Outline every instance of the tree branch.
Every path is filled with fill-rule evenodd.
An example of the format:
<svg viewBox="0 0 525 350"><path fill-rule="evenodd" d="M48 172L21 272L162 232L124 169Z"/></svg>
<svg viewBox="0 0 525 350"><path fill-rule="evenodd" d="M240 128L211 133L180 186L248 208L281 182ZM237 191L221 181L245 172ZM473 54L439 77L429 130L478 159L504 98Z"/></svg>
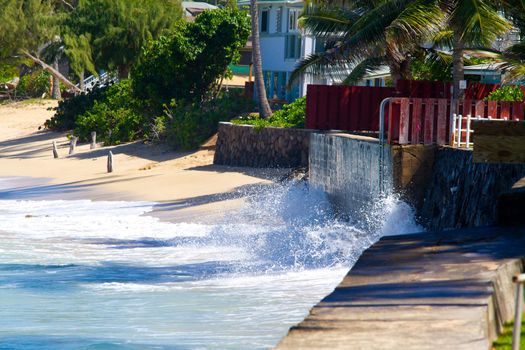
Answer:
<svg viewBox="0 0 525 350"><path fill-rule="evenodd" d="M70 88L71 88L76 92L81 92L80 88L79 88L65 77L57 70L47 64L27 51L23 51L22 53L36 63L40 65L43 69L47 71Z"/></svg>

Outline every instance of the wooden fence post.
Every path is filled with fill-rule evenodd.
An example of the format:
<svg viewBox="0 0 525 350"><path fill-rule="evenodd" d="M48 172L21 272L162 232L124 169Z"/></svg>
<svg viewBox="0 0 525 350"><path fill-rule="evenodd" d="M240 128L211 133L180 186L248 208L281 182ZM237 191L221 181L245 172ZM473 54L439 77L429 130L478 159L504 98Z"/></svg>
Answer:
<svg viewBox="0 0 525 350"><path fill-rule="evenodd" d="M55 140L54 142L53 140L53 155L55 159L58 159L59 158L57 145Z"/></svg>
<svg viewBox="0 0 525 350"><path fill-rule="evenodd" d="M70 142L69 155L74 154L75 152L76 145L78 140L78 137L74 136L72 136Z"/></svg>
<svg viewBox="0 0 525 350"><path fill-rule="evenodd" d="M110 151L109 150L107 161L107 172L109 173L113 172L113 153Z"/></svg>
<svg viewBox="0 0 525 350"><path fill-rule="evenodd" d="M95 149L96 147L96 132L94 131L92 132L91 133L91 142L90 149Z"/></svg>

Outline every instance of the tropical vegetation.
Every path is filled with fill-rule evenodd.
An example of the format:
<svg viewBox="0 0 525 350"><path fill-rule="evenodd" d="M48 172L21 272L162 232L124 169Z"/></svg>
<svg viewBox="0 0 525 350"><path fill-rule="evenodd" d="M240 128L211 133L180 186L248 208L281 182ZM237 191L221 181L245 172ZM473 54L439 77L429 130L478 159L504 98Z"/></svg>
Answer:
<svg viewBox="0 0 525 350"><path fill-rule="evenodd" d="M257 128L270 127L293 128L305 128L306 110L306 97L302 97L287 105L284 105L283 108L275 112L268 118L261 117L258 113L254 113L246 115L243 115L231 120L232 123L236 124L253 125Z"/></svg>
<svg viewBox="0 0 525 350"><path fill-rule="evenodd" d="M400 79L408 79L419 76L426 78L435 73L438 79L448 78L450 74L455 86L455 96L460 98L459 81L464 79L464 62L468 53L492 51L491 46L496 39L505 33L514 25L518 26L522 24L525 10L525 4L520 0L493 1L489 0L401 0L355 1L336 2L324 0L315 0L306 7L301 20L305 31L325 41L325 50L311 55L302 60L292 75L291 82L299 78L303 73L317 75L332 75L348 84L357 82L367 73L383 65L387 65L390 69L394 85ZM506 51L503 55L512 62L516 72L525 57L522 43Z"/></svg>
<svg viewBox="0 0 525 350"><path fill-rule="evenodd" d="M239 58L238 50L246 43L249 33L249 20L246 14L236 10L228 8L204 12L197 16L194 22L178 21L171 28L156 39L146 42L131 69L130 77L110 86L95 88L88 92L60 102L55 116L46 122L46 127L53 130L74 130L74 134L82 140L87 140L92 131L96 131L98 139L109 145L141 139L156 140L167 140L174 146L187 149L195 147L215 132L219 121L230 120L232 113L239 114L253 109L251 100L236 93L221 93L221 84L224 78L230 74L228 66Z"/></svg>

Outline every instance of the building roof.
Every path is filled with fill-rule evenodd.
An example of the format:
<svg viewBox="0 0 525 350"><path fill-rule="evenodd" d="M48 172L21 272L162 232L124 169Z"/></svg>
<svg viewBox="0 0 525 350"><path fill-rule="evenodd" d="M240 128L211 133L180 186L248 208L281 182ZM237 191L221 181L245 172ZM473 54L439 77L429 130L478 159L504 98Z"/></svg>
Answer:
<svg viewBox="0 0 525 350"><path fill-rule="evenodd" d="M213 9L218 9L218 7L211 4L205 2L183 1L182 3L182 7L184 11L184 16L188 18L194 18L200 13L206 10Z"/></svg>
<svg viewBox="0 0 525 350"><path fill-rule="evenodd" d="M501 73L503 62L498 62L496 63L491 63L472 65L464 67L465 74L474 75L478 75L497 74ZM383 65L378 68L374 70L367 73L364 77L364 79L368 79L381 78L390 76L390 70L388 66Z"/></svg>
<svg viewBox="0 0 525 350"><path fill-rule="evenodd" d="M481 75L489 73L497 74L502 73L502 65L505 63L499 62L497 63L490 63L474 65L466 66L464 68L465 74L477 75Z"/></svg>
<svg viewBox="0 0 525 350"><path fill-rule="evenodd" d="M293 5L294 4L301 4L305 2L302 0L259 0L256 2L260 5L264 5L287 4ZM241 6L250 5L250 0L238 0L238 5Z"/></svg>

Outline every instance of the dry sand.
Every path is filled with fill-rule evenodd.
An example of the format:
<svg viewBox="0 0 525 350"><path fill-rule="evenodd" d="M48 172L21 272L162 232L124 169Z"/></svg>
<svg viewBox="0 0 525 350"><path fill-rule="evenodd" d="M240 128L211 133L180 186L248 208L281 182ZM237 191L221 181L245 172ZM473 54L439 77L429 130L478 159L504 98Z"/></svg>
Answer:
<svg viewBox="0 0 525 350"><path fill-rule="evenodd" d="M247 190L268 183L282 175L284 171L213 166L213 149L205 149L190 153L174 152L161 145L145 145L139 142L111 147L100 146L92 151L88 144L79 144L74 155L68 156L69 141L66 133L49 132L42 127L44 122L55 113L47 109L57 105L53 100L35 103L25 102L0 106L0 177L28 177L16 179L15 186L0 191L0 198L58 199L127 200L146 200L160 203L156 215L169 220L176 220L182 217L203 218L203 213L216 213L240 206L244 196L239 193L239 189ZM109 175L106 171L107 154L110 149L115 154L114 163L115 171ZM54 159L52 153L53 140L59 145L60 159Z"/></svg>

